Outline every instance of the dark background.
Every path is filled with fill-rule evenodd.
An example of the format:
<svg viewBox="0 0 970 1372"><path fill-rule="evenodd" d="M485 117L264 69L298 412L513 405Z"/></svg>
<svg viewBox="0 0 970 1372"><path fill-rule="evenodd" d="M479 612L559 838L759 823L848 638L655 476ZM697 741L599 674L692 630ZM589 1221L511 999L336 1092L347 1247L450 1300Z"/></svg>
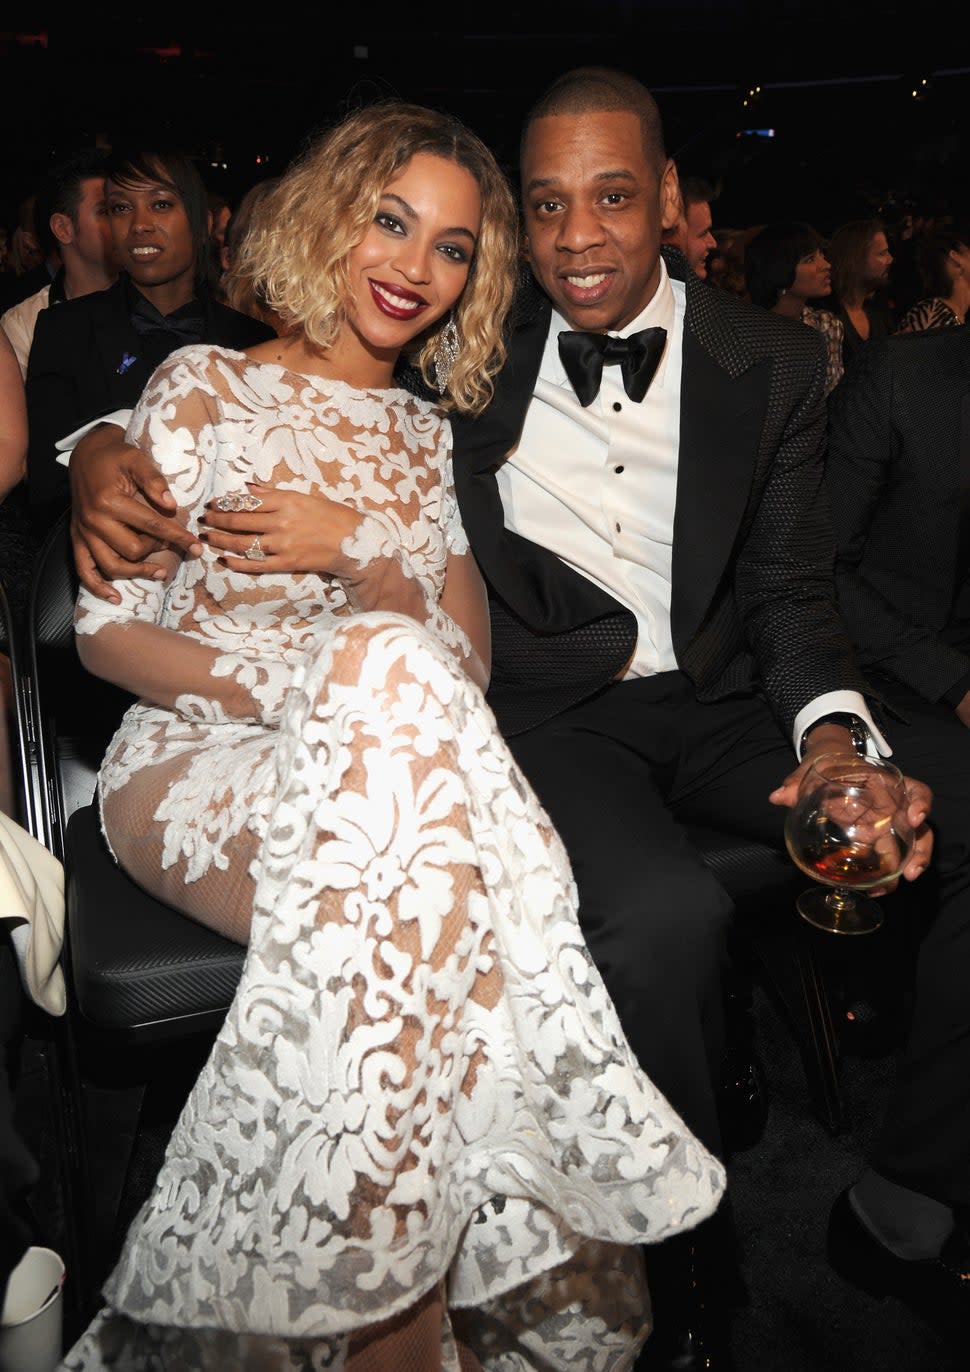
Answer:
<svg viewBox="0 0 970 1372"><path fill-rule="evenodd" d="M169 136L197 157L209 183L234 198L260 177L280 171L306 137L350 106L388 95L451 109L486 139L514 176L518 127L529 102L548 80L571 66L594 62L618 66L641 78L658 97L667 129L668 149L682 167L722 182L714 224L744 226L788 215L810 220L827 233L841 220L878 211L893 219L909 199L943 202L963 219L970 199L967 163L970 112L970 46L964 38L965 6L933 0L805 3L800 0L603 0L523 5L445 0L405 0L395 6L356 0L322 0L314 7L265 1L250 21L239 7L183 4L77 6L71 14L6 1L0 15L0 192L4 219L49 158L82 141ZM773 128L774 138L744 132Z"/></svg>

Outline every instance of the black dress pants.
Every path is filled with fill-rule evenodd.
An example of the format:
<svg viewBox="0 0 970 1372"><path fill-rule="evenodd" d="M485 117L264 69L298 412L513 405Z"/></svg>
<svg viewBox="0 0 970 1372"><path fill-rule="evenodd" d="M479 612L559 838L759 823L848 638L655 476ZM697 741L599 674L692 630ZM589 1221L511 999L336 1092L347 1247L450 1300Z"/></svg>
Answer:
<svg viewBox="0 0 970 1372"><path fill-rule="evenodd" d="M692 1130L717 1154L720 1150L715 1087L723 1053L723 988L732 902L684 837L683 823L700 823L781 846L785 811L768 802L768 796L797 763L791 746L764 700L750 695L702 704L681 672L617 683L544 725L508 739L510 746L564 839L579 889L581 926L638 1060ZM871 1164L891 1178L953 1206L970 1204L970 733L948 709L919 701L897 686L879 680L877 689L911 721L889 728L895 760L904 772L928 783L934 791L935 850L932 868L900 896L885 897L886 919L915 915L915 996L911 1025L899 1061L898 1078Z"/></svg>
<svg viewBox="0 0 970 1372"><path fill-rule="evenodd" d="M605 980L628 1038L642 1066L694 1132L715 1154L721 1151L714 1090L723 1054L723 988L732 902L684 835L683 823L698 822L781 844L784 812L768 803L768 795L796 765L793 751L766 703L753 695L700 704L686 676L675 672L617 683L552 720L507 741L564 840L578 885L580 921L592 956Z"/></svg>
<svg viewBox="0 0 970 1372"><path fill-rule="evenodd" d="M887 1177L966 1213L970 1212L970 732L948 706L928 702L897 681L873 676L873 686L906 720L890 725L893 759L904 772L927 782L935 792L930 822L934 831L934 858L931 868L886 909L887 918L904 919L915 960L911 1016L883 1126L870 1155L871 1166Z"/></svg>

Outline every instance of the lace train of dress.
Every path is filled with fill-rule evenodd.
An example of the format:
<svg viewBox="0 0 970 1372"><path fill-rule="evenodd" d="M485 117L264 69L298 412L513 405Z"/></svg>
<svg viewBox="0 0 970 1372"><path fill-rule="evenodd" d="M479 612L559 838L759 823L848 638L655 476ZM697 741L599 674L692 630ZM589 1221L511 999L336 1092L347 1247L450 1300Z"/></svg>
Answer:
<svg viewBox="0 0 970 1372"><path fill-rule="evenodd" d="M645 1300L634 1247L698 1223L718 1201L724 1176L633 1062L608 995L582 941L566 854L497 732L479 691L424 630L401 617L370 614L326 630L314 660L295 672L275 747L276 789L258 871L249 954L230 1014L177 1126L154 1193L133 1225L105 1293L109 1306L136 1321L130 1337L148 1338L142 1326L165 1325L164 1340L222 1341L234 1330L263 1355L276 1339L317 1342L335 1359L350 1331L393 1315L447 1277L452 1308L484 1307L483 1329L505 1329L501 1296L566 1263L566 1309L549 1299L536 1335L549 1368L624 1367L644 1332ZM110 1319L89 1334L64 1367L97 1368L90 1347L120 1338ZM529 1367L506 1348L490 1363L484 1347L484 1367ZM595 1298L580 1318L571 1281ZM595 1309L608 1297L611 1326Z"/></svg>

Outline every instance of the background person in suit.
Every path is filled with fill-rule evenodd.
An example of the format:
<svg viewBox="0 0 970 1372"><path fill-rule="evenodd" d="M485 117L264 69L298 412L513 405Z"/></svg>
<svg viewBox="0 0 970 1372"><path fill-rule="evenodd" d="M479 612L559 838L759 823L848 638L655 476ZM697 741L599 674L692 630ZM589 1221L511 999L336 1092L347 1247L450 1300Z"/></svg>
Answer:
<svg viewBox="0 0 970 1372"><path fill-rule="evenodd" d="M198 341L241 349L273 336L270 328L215 301L206 283L209 242L209 212L204 184L190 159L179 151L139 150L114 152L105 168L105 197L114 250L122 272L114 285L37 316L26 384L29 423L28 490L31 509L40 533L47 529L70 501L66 469L56 461L55 443L85 423L109 412L133 407L155 368L176 348Z"/></svg>
<svg viewBox="0 0 970 1372"><path fill-rule="evenodd" d="M674 228L664 230L663 241L679 249L685 256L691 268L700 279L707 279L709 255L719 246L713 231L712 206L719 193L719 188L713 183L694 174L679 177L680 191L680 207Z"/></svg>
<svg viewBox="0 0 970 1372"><path fill-rule="evenodd" d="M50 282L0 315L0 326L13 344L24 378L38 314L47 307L93 292L108 289L118 275L104 201L104 170L108 154L101 148L83 147L51 166L39 188L36 209L36 233L48 256L59 258L60 265Z"/></svg>
<svg viewBox="0 0 970 1372"><path fill-rule="evenodd" d="M941 900L914 912L912 935L918 947L909 1047L900 1066L886 1125L872 1152L871 1167L842 1199L832 1222L836 1256L853 1253L857 1272L867 1269L887 1288L919 1287L937 1266L956 1273L970 1269L970 1031L967 1024L966 960L970 953L966 854L970 841L970 609L970 333L956 328L872 342L831 397L827 472L837 544L836 577L840 605L868 680L899 717L893 735L909 758L932 749L933 810L937 849L948 856L938 875Z"/></svg>
<svg viewBox="0 0 970 1372"><path fill-rule="evenodd" d="M817 333L704 285L660 236L677 218L677 172L665 153L658 109L646 88L624 73L592 69L568 74L554 84L529 115L521 147L528 263L509 329L509 357L488 410L473 421L454 420L456 486L464 523L490 591L493 649L490 703L517 757L564 837L580 891L580 921L636 1054L696 1134L720 1150L716 1089L723 1049L721 984L732 903L683 835L684 822L704 822L777 843L803 765L818 752L849 746L859 729L885 749L866 702L866 689L833 600L830 529L823 487L825 355ZM142 456L97 442L71 460L77 563L88 589L112 599L107 575L149 575L144 535L191 549L186 532L166 518L166 485ZM646 1353L648 1367L725 1368L728 1358L702 1305L724 1281L720 1250L705 1277L688 1245L674 1239L649 1255L657 1328ZM929 790L911 781L911 817L922 833L906 877L915 877L930 859ZM603 373L590 380L577 364L585 358ZM213 522L231 533L231 513Z"/></svg>

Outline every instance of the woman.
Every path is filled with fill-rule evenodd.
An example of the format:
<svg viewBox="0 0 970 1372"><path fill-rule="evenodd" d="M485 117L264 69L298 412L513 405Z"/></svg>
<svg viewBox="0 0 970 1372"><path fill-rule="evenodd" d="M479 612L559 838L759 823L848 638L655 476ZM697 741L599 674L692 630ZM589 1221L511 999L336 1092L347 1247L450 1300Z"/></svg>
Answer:
<svg viewBox="0 0 970 1372"><path fill-rule="evenodd" d="M279 321L254 293L251 276L233 270L245 239L257 216L262 205L280 179L275 177L258 182L243 195L227 226L222 252L223 286L226 302L231 308L261 320L279 334L282 330Z"/></svg>
<svg viewBox="0 0 970 1372"><path fill-rule="evenodd" d="M243 978L223 1031L179 1121L154 1193L136 1221L105 1291L111 1308L66 1363L71 1369L103 1366L112 1336L129 1340L133 1360L163 1344L177 1366L255 1366L319 1364L349 1369L518 1367L563 1366L629 1367L647 1327L638 1245L696 1224L717 1205L724 1175L637 1068L577 927L573 881L559 840L500 738L481 694L488 677L488 614L481 583L458 519L450 475L450 430L441 405L394 388L395 369L405 351L447 407L478 413L503 357L501 325L512 295L515 211L502 175L481 142L447 115L393 104L360 111L332 131L285 174L245 241L239 266L283 324L283 336L239 354L213 347L180 349L153 377L128 430L161 464L187 521L206 519L198 560L158 554L160 582L124 585L120 607L81 594L77 638L86 666L144 696L125 718L101 771L104 832L123 866L158 896L251 946Z"/></svg>
<svg viewBox="0 0 970 1372"><path fill-rule="evenodd" d="M917 267L924 294L900 319L895 332L906 333L964 325L970 303L970 246L965 235L952 231L938 231L920 238L916 251Z"/></svg>
<svg viewBox="0 0 970 1372"><path fill-rule="evenodd" d="M31 347L26 387L29 420L28 491L36 527L45 533L71 501L66 467L56 461L55 444L83 424L135 404L154 371L175 349L193 341L241 349L273 336L269 327L214 300L205 279L210 221L205 188L195 164L177 149L114 148L105 165L105 201L113 249L121 274L108 290L91 292L39 313Z"/></svg>
<svg viewBox="0 0 970 1372"><path fill-rule="evenodd" d="M749 297L753 303L780 315L798 320L822 333L826 343L827 363L825 390L827 396L841 378L843 370L842 348L844 331L842 322L829 310L812 303L829 295L831 288L831 270L821 236L809 224L799 221L779 221L762 227L748 244L745 253L745 277Z"/></svg>

